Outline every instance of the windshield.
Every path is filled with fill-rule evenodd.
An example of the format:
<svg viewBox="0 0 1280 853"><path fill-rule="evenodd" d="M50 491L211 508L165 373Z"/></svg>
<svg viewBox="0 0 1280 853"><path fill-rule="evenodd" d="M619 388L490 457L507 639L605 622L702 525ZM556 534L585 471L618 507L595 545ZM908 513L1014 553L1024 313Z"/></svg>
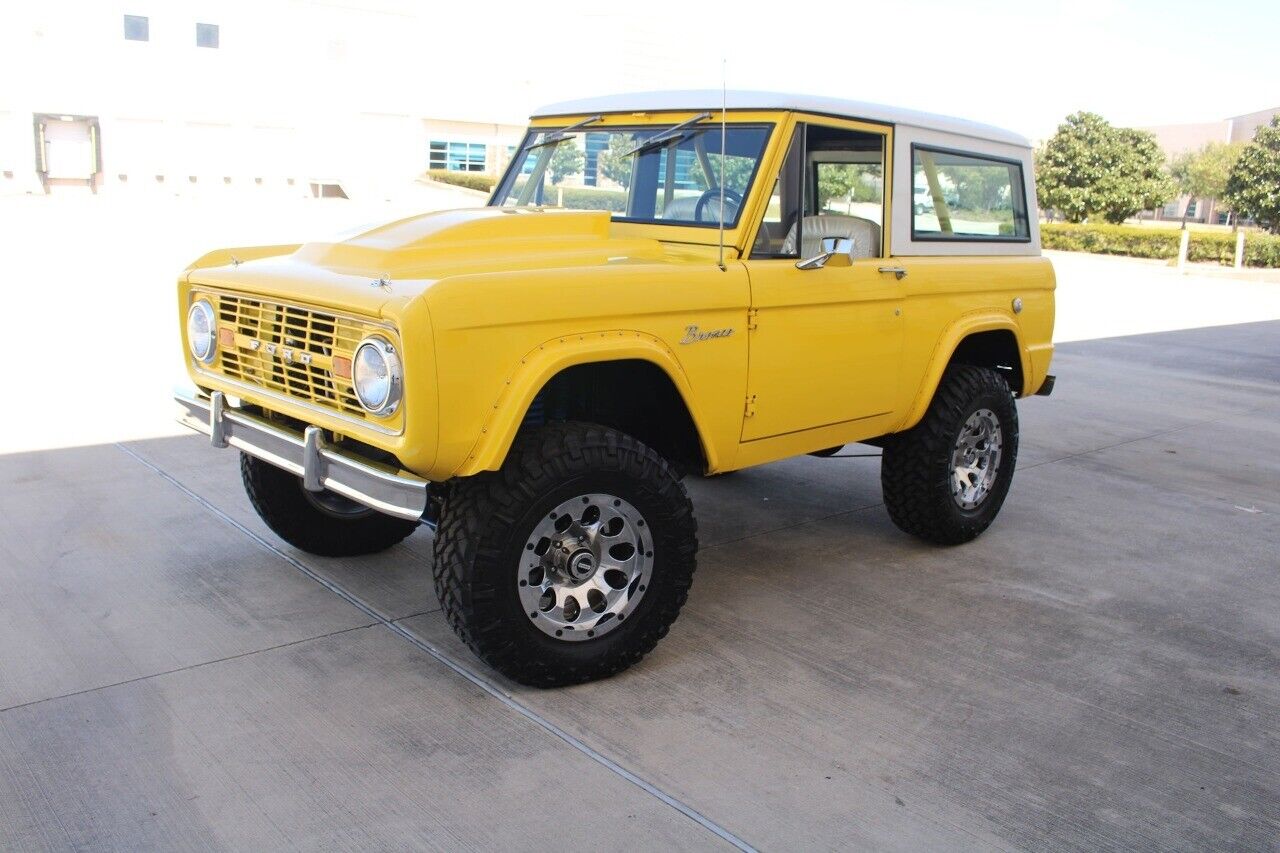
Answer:
<svg viewBox="0 0 1280 853"><path fill-rule="evenodd" d="M743 199L747 196L766 144L771 125L729 125L722 156L720 124L705 120L683 124L595 129L586 126L529 131L491 202L495 207L534 206L586 210L610 210L614 220L717 227L720 221L720 175L724 173L725 227L735 228Z"/></svg>

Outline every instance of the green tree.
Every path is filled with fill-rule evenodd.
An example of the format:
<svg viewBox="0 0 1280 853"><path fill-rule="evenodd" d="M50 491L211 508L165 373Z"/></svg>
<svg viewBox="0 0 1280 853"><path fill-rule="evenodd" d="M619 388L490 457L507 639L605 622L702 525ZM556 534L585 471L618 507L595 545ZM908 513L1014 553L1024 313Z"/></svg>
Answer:
<svg viewBox="0 0 1280 853"><path fill-rule="evenodd" d="M1008 169L1000 168L949 165L939 168L939 173L949 178L955 186L957 197L957 207L963 210L977 212L989 212L995 210L1011 210L1012 206L1010 173Z"/></svg>
<svg viewBox="0 0 1280 853"><path fill-rule="evenodd" d="M585 160L583 152L578 148L572 138L558 144L548 163L548 170L552 184L559 185L564 179L570 175L581 173Z"/></svg>
<svg viewBox="0 0 1280 853"><path fill-rule="evenodd" d="M629 187L631 180L633 158L628 154L637 146L633 134L623 133L615 133L609 135L609 145L597 155L597 167L598 175L616 183L625 189Z"/></svg>
<svg viewBox="0 0 1280 853"><path fill-rule="evenodd" d="M1101 217L1108 222L1118 224L1139 211L1161 206L1174 195L1174 181L1164 172L1164 157L1152 134L1128 128L1115 128L1099 115L1079 111L1069 117L1037 153L1036 162L1038 199L1041 207L1059 210L1070 222L1082 222L1092 217Z"/></svg>
<svg viewBox="0 0 1280 853"><path fill-rule="evenodd" d="M1258 129L1252 142L1244 147L1232 168L1225 189L1224 198L1234 212L1251 219L1273 233L1280 233L1280 115L1273 117L1269 125Z"/></svg>
<svg viewBox="0 0 1280 853"><path fill-rule="evenodd" d="M731 155L724 159L725 188L741 192L745 189L755 167L755 159ZM707 158L713 171L712 179L708 179L704 174L699 160L695 158L689 167L688 176L690 181L708 188L719 187L722 155L715 153L708 153Z"/></svg>
<svg viewBox="0 0 1280 853"><path fill-rule="evenodd" d="M847 199L851 194L854 202L879 202L882 197L882 178L880 166L876 164L839 164L825 163L818 166L818 178L817 197L819 210L825 210L831 201Z"/></svg>
<svg viewBox="0 0 1280 853"><path fill-rule="evenodd" d="M818 210L824 210L832 199L845 199L853 189L857 181L857 174L852 164L824 164L818 167L817 193L818 199Z"/></svg>
<svg viewBox="0 0 1280 853"><path fill-rule="evenodd" d="M1244 148L1244 143L1209 142L1197 151L1183 153L1171 161L1170 172L1181 193L1197 198L1210 198L1218 200L1230 210L1230 203L1225 199L1227 184L1231 173Z"/></svg>

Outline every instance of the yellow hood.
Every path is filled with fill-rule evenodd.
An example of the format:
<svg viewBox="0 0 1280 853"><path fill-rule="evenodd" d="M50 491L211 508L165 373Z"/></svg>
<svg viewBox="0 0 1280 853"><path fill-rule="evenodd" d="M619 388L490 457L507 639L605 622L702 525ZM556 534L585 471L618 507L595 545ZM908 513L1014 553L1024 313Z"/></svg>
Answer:
<svg viewBox="0 0 1280 853"><path fill-rule="evenodd" d="M608 211L569 211L486 207L422 214L332 240L289 246L221 250L206 256L191 266L189 280L200 285L247 291L284 300L295 300L376 316L389 301L411 299L436 280L455 275L597 265L627 261L656 261L666 257L658 240L614 237Z"/></svg>

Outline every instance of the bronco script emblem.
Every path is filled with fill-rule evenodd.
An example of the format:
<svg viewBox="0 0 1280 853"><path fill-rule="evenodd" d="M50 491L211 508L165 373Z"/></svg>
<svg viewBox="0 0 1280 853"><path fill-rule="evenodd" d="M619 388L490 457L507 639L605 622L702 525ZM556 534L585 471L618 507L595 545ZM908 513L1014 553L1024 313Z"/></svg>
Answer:
<svg viewBox="0 0 1280 853"><path fill-rule="evenodd" d="M722 338L731 336L734 332L734 328L724 328L705 331L700 330L698 326L696 324L686 326L684 336L678 343L685 345L717 338Z"/></svg>

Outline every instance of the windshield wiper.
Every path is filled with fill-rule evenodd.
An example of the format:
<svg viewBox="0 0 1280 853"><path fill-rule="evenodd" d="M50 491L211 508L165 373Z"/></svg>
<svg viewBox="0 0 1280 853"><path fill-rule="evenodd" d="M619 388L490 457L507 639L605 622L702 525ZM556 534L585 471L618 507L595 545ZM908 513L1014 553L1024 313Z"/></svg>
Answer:
<svg viewBox="0 0 1280 853"><path fill-rule="evenodd" d="M674 139L681 138L691 130L691 126L711 116L710 112L705 112L686 121L676 125L648 139L624 155L629 157L636 154L645 152L664 145ZM704 130L710 128L701 128L698 130Z"/></svg>
<svg viewBox="0 0 1280 853"><path fill-rule="evenodd" d="M548 133L544 139L527 147L525 151L530 151L550 145L555 145L569 138L573 132L602 120L603 115L595 115L579 123Z"/></svg>

